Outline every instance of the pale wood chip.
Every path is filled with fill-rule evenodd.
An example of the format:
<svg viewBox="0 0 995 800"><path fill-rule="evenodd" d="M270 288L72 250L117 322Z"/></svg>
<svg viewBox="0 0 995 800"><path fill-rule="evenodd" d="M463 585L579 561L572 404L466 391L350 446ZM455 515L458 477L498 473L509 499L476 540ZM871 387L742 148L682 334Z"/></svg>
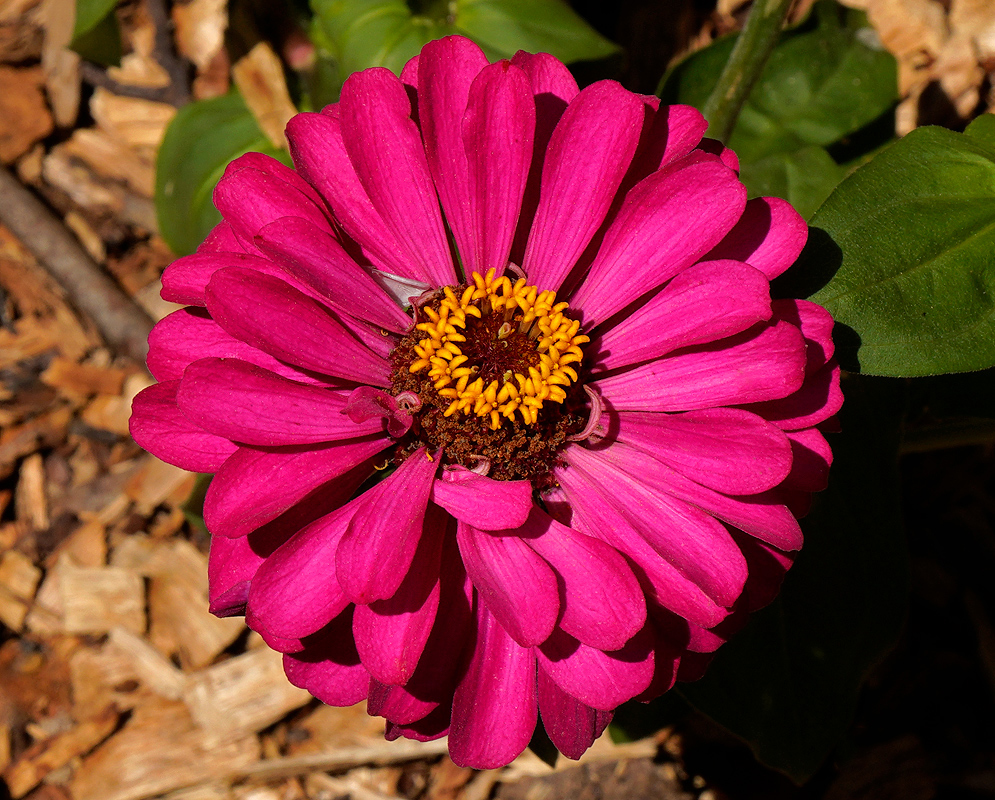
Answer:
<svg viewBox="0 0 995 800"><path fill-rule="evenodd" d="M152 57L149 51L143 52L147 47L151 48L151 43L121 57L120 66L112 66L108 68L107 73L109 77L121 84L149 88L161 88L169 85L170 81L168 72Z"/></svg>
<svg viewBox="0 0 995 800"><path fill-rule="evenodd" d="M950 9L949 22L952 29L956 34L965 34L971 37L977 46L980 58L985 59L995 56L995 5L989 0L952 0Z"/></svg>
<svg viewBox="0 0 995 800"><path fill-rule="evenodd" d="M948 37L946 15L942 5L932 0L871 0L868 10L868 19L878 32L885 46L900 60L924 50L932 57L938 55Z"/></svg>
<svg viewBox="0 0 995 800"><path fill-rule="evenodd" d="M91 258L98 263L103 263L107 256L106 248L102 239L89 222L80 214L75 211L69 211L65 216L63 221L72 232Z"/></svg>
<svg viewBox="0 0 995 800"><path fill-rule="evenodd" d="M162 796L161 800L233 800L235 796L232 789L227 783L212 783L175 791Z"/></svg>
<svg viewBox="0 0 995 800"><path fill-rule="evenodd" d="M28 749L3 772L12 797L16 800L32 789L49 773L66 764L75 757L86 754L111 734L118 722L119 714L113 707L108 707L97 716L83 721L66 731L39 742Z"/></svg>
<svg viewBox="0 0 995 800"><path fill-rule="evenodd" d="M75 0L42 0L39 15L39 20L45 32L42 56L42 66L46 74L46 87L55 122L60 127L71 128L78 114L80 98L80 76L79 71L80 57L68 48L73 32L75 21Z"/></svg>
<svg viewBox="0 0 995 800"><path fill-rule="evenodd" d="M231 773L246 769L258 760L260 743L253 735L222 745L214 745L194 722L186 706L180 702L163 701L138 706L126 726L85 759L73 777L69 787L74 800L140 800L173 791L219 780Z"/></svg>
<svg viewBox="0 0 995 800"><path fill-rule="evenodd" d="M72 416L72 409L63 407L33 418L16 427L0 432L0 478L5 477L13 472L16 461L21 458L34 452L43 446L53 446L65 438Z"/></svg>
<svg viewBox="0 0 995 800"><path fill-rule="evenodd" d="M84 364L62 357L55 357L40 377L42 382L59 390L66 390L78 395L91 395L96 394L117 395L121 393L124 383L126 373L121 369Z"/></svg>
<svg viewBox="0 0 995 800"><path fill-rule="evenodd" d="M131 662L138 679L155 693L166 699L177 700L182 696L188 677L145 640L123 627L116 627L110 631L108 642L109 648L123 653Z"/></svg>
<svg viewBox="0 0 995 800"><path fill-rule="evenodd" d="M197 66L198 70L202 72L208 69L212 61L224 46L224 35L228 25L227 0L193 0L184 4L173 4L172 11L177 45L179 52Z"/></svg>
<svg viewBox="0 0 995 800"><path fill-rule="evenodd" d="M131 414L131 403L121 396L101 394L94 398L83 410L80 416L83 421L94 428L111 432L123 436L129 436L129 428L128 424Z"/></svg>
<svg viewBox="0 0 995 800"><path fill-rule="evenodd" d="M64 146L67 153L84 162L98 174L110 179L124 182L134 191L145 197L151 198L154 192L155 174L155 166L153 161L100 128L76 129Z"/></svg>
<svg viewBox="0 0 995 800"><path fill-rule="evenodd" d="M193 474L150 456L142 460L141 468L130 478L125 487L125 492L136 504L138 512L147 516L159 505L175 494L179 494L181 499L188 496L196 479Z"/></svg>
<svg viewBox="0 0 995 800"><path fill-rule="evenodd" d="M18 551L10 550L0 558L0 621L12 630L20 632L22 628L42 575L41 570L37 568L28 557Z"/></svg>
<svg viewBox="0 0 995 800"><path fill-rule="evenodd" d="M53 636L64 632L64 607L61 588L63 571L73 568L70 558L65 555L57 559L54 565L48 569L35 597L35 601L24 622L28 630L35 634Z"/></svg>
<svg viewBox="0 0 995 800"><path fill-rule="evenodd" d="M91 634L103 634L119 626L141 634L145 629L145 586L140 576L130 571L113 567L91 568L77 567L66 561L62 570L60 586L64 611L64 628L68 633Z"/></svg>
<svg viewBox="0 0 995 800"><path fill-rule="evenodd" d="M135 294L134 299L154 320L159 321L171 313L184 307L183 305L164 300L161 296L162 281L158 279L143 288Z"/></svg>
<svg viewBox="0 0 995 800"><path fill-rule="evenodd" d="M90 111L99 127L112 137L142 152L143 148L147 154L155 154L169 123L175 115L176 108L168 104L137 98L133 98L116 95L102 88L96 88L90 102Z"/></svg>
<svg viewBox="0 0 995 800"><path fill-rule="evenodd" d="M281 61L268 43L264 41L255 45L250 52L232 66L232 77L246 103L263 132L275 147L287 147L284 131L287 122L298 112L290 98Z"/></svg>
<svg viewBox="0 0 995 800"><path fill-rule="evenodd" d="M397 794L388 794L366 787L351 775L344 777L335 777L322 773L315 773L308 776L305 781L306 792L310 795L322 795L331 798L348 795L353 800L395 800Z"/></svg>
<svg viewBox="0 0 995 800"><path fill-rule="evenodd" d="M24 522L33 530L43 530L49 527L48 501L46 493L46 481L44 461L40 453L34 453L23 460L19 472L14 501L16 518Z"/></svg>
<svg viewBox="0 0 995 800"><path fill-rule="evenodd" d="M309 693L290 684L283 671L282 654L268 649L251 651L195 674L191 677L184 699L193 717L202 728L207 741L220 745L261 730L312 699Z"/></svg>
<svg viewBox="0 0 995 800"><path fill-rule="evenodd" d="M209 613L206 592L197 591L186 581L175 575L165 575L152 579L149 592L150 638L161 651L167 653L178 653L182 666L187 669L198 669L209 664L244 632L244 622L239 618L218 618Z"/></svg>
<svg viewBox="0 0 995 800"><path fill-rule="evenodd" d="M147 701L152 695L139 693L140 684L134 661L129 653L106 643L98 647L84 647L73 654L69 664L74 714L78 716L92 715L110 704L122 711L133 708L142 701Z"/></svg>

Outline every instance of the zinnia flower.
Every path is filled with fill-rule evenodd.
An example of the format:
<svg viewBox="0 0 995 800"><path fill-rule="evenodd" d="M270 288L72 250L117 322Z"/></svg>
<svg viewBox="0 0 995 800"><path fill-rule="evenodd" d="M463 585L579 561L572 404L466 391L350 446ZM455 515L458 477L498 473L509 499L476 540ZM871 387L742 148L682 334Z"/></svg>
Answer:
<svg viewBox="0 0 995 800"><path fill-rule="evenodd" d="M747 199L733 152L702 138L707 123L692 107L665 106L604 80L580 91L567 69L550 55L522 53L494 65L465 37L431 41L398 77L381 68L351 75L336 105L291 119L287 131L296 171L255 153L231 163L213 195L224 218L196 253L173 262L163 276L163 298L190 306L161 320L150 338L149 369L160 382L135 399L134 439L162 459L190 470L214 474L203 511L210 533L210 608L218 615L241 614L284 659L288 679L330 705L367 701L369 712L387 718L387 736L429 739L447 734L454 762L479 768L504 766L528 745L539 715L557 748L576 759L604 729L619 703L658 696L680 678L696 678L711 654L748 613L771 600L803 539L795 517L824 483L832 454L819 430L842 403L826 311L808 302L770 299L769 280L792 264L806 240L807 225L784 200Z"/></svg>

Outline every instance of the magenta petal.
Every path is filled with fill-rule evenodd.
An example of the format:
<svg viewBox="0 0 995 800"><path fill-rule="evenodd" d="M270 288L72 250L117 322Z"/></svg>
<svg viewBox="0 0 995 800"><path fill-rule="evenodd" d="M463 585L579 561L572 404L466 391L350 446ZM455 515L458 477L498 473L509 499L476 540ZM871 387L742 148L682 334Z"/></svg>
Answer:
<svg viewBox="0 0 995 800"><path fill-rule="evenodd" d="M161 296L165 300L176 303L204 307L205 303L204 293L209 280L217 270L228 267L241 266L276 275L287 275L272 262L258 256L241 253L198 253L175 259L163 272Z"/></svg>
<svg viewBox="0 0 995 800"><path fill-rule="evenodd" d="M571 759L579 759L583 754L603 732L613 718L613 711L597 710L580 702L559 688L543 669L538 669L538 705L544 728L559 752Z"/></svg>
<svg viewBox="0 0 995 800"><path fill-rule="evenodd" d="M601 81L585 88L571 101L552 134L543 167L540 197L522 265L531 282L543 290L557 290L603 221L635 151L643 122L643 102L613 81Z"/></svg>
<svg viewBox="0 0 995 800"><path fill-rule="evenodd" d="M726 609L719 605L699 586L658 553L614 506L604 500L586 475L575 469L561 469L554 473L561 484L574 513L571 525L581 532L603 541L627 557L636 575L648 596L680 616L709 627L719 623L727 614Z"/></svg>
<svg viewBox="0 0 995 800"><path fill-rule="evenodd" d="M230 440L257 446L278 446L326 442L382 433L384 427L377 417L358 424L345 414L347 396L342 392L297 383L238 359L211 359L197 360L188 367L180 384L176 400L186 416L206 430Z"/></svg>
<svg viewBox="0 0 995 800"><path fill-rule="evenodd" d="M632 171L639 180L679 159L691 152L700 141L709 124L699 110L687 105L660 105L654 113L651 127L645 136L633 161Z"/></svg>
<svg viewBox="0 0 995 800"><path fill-rule="evenodd" d="M365 604L392 597L399 588L409 569L421 536L434 475L439 464L422 448L409 456L391 475L357 498L358 509L336 552L336 573L344 591L353 602Z"/></svg>
<svg viewBox="0 0 995 800"><path fill-rule="evenodd" d="M644 304L621 318L596 340L598 369L611 370L662 356L680 348L707 343L742 332L757 322L769 320L772 314L768 279L763 274L749 265L733 261L715 261L696 264L679 274Z"/></svg>
<svg viewBox="0 0 995 800"><path fill-rule="evenodd" d="M558 585L555 573L543 559L522 540L517 531L508 531L505 536L480 531L462 522L457 527L457 539L467 572L481 599L498 622L518 644L527 647L539 644L549 636L557 620L560 606Z"/></svg>
<svg viewBox="0 0 995 800"><path fill-rule="evenodd" d="M650 544L655 551L701 589L720 606L731 607L739 596L747 577L745 559L726 528L711 516L697 508L670 496L652 490L638 479L625 473L612 462L615 446L596 453L581 447L571 447L562 452L568 466L586 473L587 478L598 482L598 497L602 504L609 504L626 519L633 530Z"/></svg>
<svg viewBox="0 0 995 800"><path fill-rule="evenodd" d="M739 218L746 201L746 190L732 171L716 160L687 159L646 178L629 192L582 284L570 302L583 310L586 325L601 321L697 261L728 232Z"/></svg>
<svg viewBox="0 0 995 800"><path fill-rule="evenodd" d="M437 506L429 505L425 518L423 533L407 574L393 597L357 607L354 615L353 630L357 648L365 667L376 680L384 684L406 684L414 673L432 629L440 599L440 560L448 517Z"/></svg>
<svg viewBox="0 0 995 800"><path fill-rule="evenodd" d="M246 619L250 627L281 638L302 638L318 631L344 610L349 602L335 578L334 569L335 551L358 507L354 501L315 521L294 535L271 555L256 573L250 589Z"/></svg>
<svg viewBox="0 0 995 800"><path fill-rule="evenodd" d="M244 615L251 581L262 564L288 537L288 532L279 530L271 531L261 530L244 537L232 538L218 536L212 537L208 565L208 573L210 612L219 617Z"/></svg>
<svg viewBox="0 0 995 800"><path fill-rule="evenodd" d="M602 650L612 650L620 648L643 627L646 617L645 599L638 581L624 557L604 542L577 532L557 522L535 507L529 519L517 532L524 542L535 551L553 568L561 583L562 616L559 623L562 629L584 643Z"/></svg>
<svg viewBox="0 0 995 800"><path fill-rule="evenodd" d="M840 385L841 375L839 364L832 361L806 380L805 384L797 391L785 398L755 404L747 407L751 412L756 413L781 428L788 431L803 429L822 423L838 412L842 406L843 396Z"/></svg>
<svg viewBox="0 0 995 800"><path fill-rule="evenodd" d="M465 245L457 238L464 267L468 274L475 271L482 275L492 268L500 273L508 263L532 158L535 123L535 107L528 79L523 71L505 61L484 67L473 81L462 126L462 144L465 149L468 174L467 188L471 212L469 236Z"/></svg>
<svg viewBox="0 0 995 800"><path fill-rule="evenodd" d="M230 253L242 253L244 249L234 233L230 224L223 220L208 233L203 242L197 248L196 253L200 254L217 253L225 252Z"/></svg>
<svg viewBox="0 0 995 800"><path fill-rule="evenodd" d="M359 244L367 258L374 264L390 272L410 277L421 277L420 271L412 264L369 199L346 152L339 119L324 113L300 113L289 121L286 131L294 161L301 173L321 192L333 209L336 219L348 235Z"/></svg>
<svg viewBox="0 0 995 800"><path fill-rule="evenodd" d="M373 385L390 386L390 364L354 338L328 308L281 280L248 269L230 268L215 273L207 288L207 304L212 316L229 334L273 356L301 368Z"/></svg>
<svg viewBox="0 0 995 800"><path fill-rule="evenodd" d="M772 279L781 274L796 261L806 242L808 234L808 226L799 213L786 201L781 198L754 198L748 202L740 220L725 237L708 255L709 260L728 258L747 262Z"/></svg>
<svg viewBox="0 0 995 800"><path fill-rule="evenodd" d="M466 471L443 470L442 479L434 481L431 499L459 520L481 530L502 530L516 528L522 525L528 517L532 507L532 486L528 480L498 481Z"/></svg>
<svg viewBox="0 0 995 800"><path fill-rule="evenodd" d="M402 736L406 738L422 742L435 740L445 736L449 733L451 712L448 706L440 705L425 717L409 725L398 725L388 722L385 728L384 738L388 741L393 741Z"/></svg>
<svg viewBox="0 0 995 800"><path fill-rule="evenodd" d="M784 321L770 325L756 328L712 345L689 349L596 381L597 388L614 409L644 411L680 411L785 398L800 388L804 379L805 345L798 328Z"/></svg>
<svg viewBox="0 0 995 800"><path fill-rule="evenodd" d="M284 667L288 680L294 685L304 689L326 704L336 706L351 706L366 698L369 690L370 677L360 662L350 631L352 614L347 610L321 631L308 639L302 652L284 655Z"/></svg>
<svg viewBox="0 0 995 800"><path fill-rule="evenodd" d="M233 537L242 536L279 516L302 499L315 488L343 474L385 448L390 443L385 437L371 437L322 447L288 448L276 452L242 448L228 459L216 475L208 490L204 508L205 523L212 534Z"/></svg>
<svg viewBox="0 0 995 800"><path fill-rule="evenodd" d="M463 148L462 121L473 80L489 62L477 44L463 37L450 36L427 43L420 55L417 68L419 119L427 159L446 217L467 272L471 271L467 260L475 226L473 199L469 191L467 155Z"/></svg>
<svg viewBox="0 0 995 800"><path fill-rule="evenodd" d="M280 261L293 275L319 292L336 309L387 330L402 333L411 327L412 321L367 271L354 262L332 235L306 220L293 217L285 217L272 222L260 230L255 241L260 249Z"/></svg>
<svg viewBox="0 0 995 800"><path fill-rule="evenodd" d="M751 496L733 497L716 492L692 481L641 450L619 443L609 448L610 463L630 476L636 478L654 491L673 496L699 508L732 525L784 550L796 550L802 546L802 533L795 517L783 504L783 500L776 491Z"/></svg>
<svg viewBox="0 0 995 800"><path fill-rule="evenodd" d="M649 685L654 673L653 637L645 627L625 647L613 652L605 652L586 646L562 631L556 630L550 638L535 650L539 666L566 693L592 708L609 711L644 691Z"/></svg>
<svg viewBox="0 0 995 800"><path fill-rule="evenodd" d="M490 769L505 766L523 751L532 737L537 720L536 660L532 650L516 644L483 606L478 606L476 639L473 652L466 671L454 695L449 742L450 756L457 765L477 769Z"/></svg>
<svg viewBox="0 0 995 800"><path fill-rule="evenodd" d="M250 251L255 249L253 239L262 227L276 219L288 216L301 217L330 232L331 227L323 209L317 204L316 200L272 174L258 169L244 168L227 174L219 182L214 192L214 204L232 227L235 234Z"/></svg>
<svg viewBox="0 0 995 800"><path fill-rule="evenodd" d="M164 461L192 472L215 473L238 448L228 439L212 434L195 424L178 409L176 398L179 381L169 381L145 388L134 398L129 425L131 435L140 446Z"/></svg>
<svg viewBox="0 0 995 800"><path fill-rule="evenodd" d="M785 479L792 467L792 451L787 438L781 430L756 415L736 409L723 408L691 411L680 414L665 414L649 412L619 412L617 439L637 447L702 485L729 494L755 494L773 488Z"/></svg>
<svg viewBox="0 0 995 800"><path fill-rule="evenodd" d="M313 375L290 366L232 336L226 332L202 310L185 308L171 313L156 324L149 336L150 350L148 361L149 370L158 381L178 380L193 361L208 357L235 358L251 363L287 378L300 382L325 386L336 385L335 379L321 380Z"/></svg>
<svg viewBox="0 0 995 800"><path fill-rule="evenodd" d="M435 189L429 170L418 127L410 116L410 103L403 83L386 68L374 68L352 74L343 85L339 106L344 144L361 183L391 234L407 252L422 277L437 286L454 283L455 275Z"/></svg>

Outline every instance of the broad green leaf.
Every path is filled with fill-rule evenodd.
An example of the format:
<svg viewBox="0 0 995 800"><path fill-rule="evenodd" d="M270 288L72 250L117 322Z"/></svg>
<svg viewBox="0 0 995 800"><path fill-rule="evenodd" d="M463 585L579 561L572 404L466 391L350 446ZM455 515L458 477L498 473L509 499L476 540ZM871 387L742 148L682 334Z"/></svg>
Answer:
<svg viewBox="0 0 995 800"><path fill-rule="evenodd" d="M900 518L897 466L898 431L904 399L900 382L851 375L844 386L846 401L841 413L842 433L829 436L835 457L828 490L817 496L812 513L802 521L806 542L775 603L758 613L745 629L722 647L703 678L678 690L696 707L745 740L763 763L781 770L801 784L818 769L849 728L866 674L895 643L904 621L908 581L908 560Z"/></svg>
<svg viewBox="0 0 995 800"><path fill-rule="evenodd" d="M605 58L618 52L619 47L599 34L563 0L456 0L455 25L484 47L506 58L521 50L550 53L565 63Z"/></svg>
<svg viewBox="0 0 995 800"><path fill-rule="evenodd" d="M289 154L275 150L264 135L239 95L234 92L219 98L192 103L182 108L170 124L159 150L156 171L156 209L161 234L174 252L181 255L193 252L220 217L212 202L213 189L231 160L249 151L257 151L279 158L289 164Z"/></svg>
<svg viewBox="0 0 995 800"><path fill-rule="evenodd" d="M966 135L935 127L917 129L853 173L834 192L811 221L813 233L795 273L812 284L798 287L831 312L839 324L839 357L846 368L871 374L908 377L977 370L995 365L995 151L993 126L986 119Z"/></svg>
<svg viewBox="0 0 995 800"><path fill-rule="evenodd" d="M788 200L807 219L818 209L844 176L845 172L822 147L809 146L797 150L772 154L756 161L744 163L741 168L741 178L749 190L750 196L777 196Z"/></svg>
<svg viewBox="0 0 995 800"><path fill-rule="evenodd" d="M122 53L122 45L119 25L114 11L118 0L77 0L73 35L70 47L83 58L104 66L119 65Z"/></svg>

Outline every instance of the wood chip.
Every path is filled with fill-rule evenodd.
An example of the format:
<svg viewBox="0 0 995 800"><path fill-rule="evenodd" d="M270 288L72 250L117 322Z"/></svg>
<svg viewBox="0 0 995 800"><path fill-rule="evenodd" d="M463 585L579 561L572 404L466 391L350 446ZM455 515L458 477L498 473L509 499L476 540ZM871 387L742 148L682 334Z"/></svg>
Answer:
<svg viewBox="0 0 995 800"><path fill-rule="evenodd" d="M83 364L63 357L55 357L40 377L42 382L54 388L78 395L87 395L98 394L117 395L121 393L125 378L125 372L120 369Z"/></svg>
<svg viewBox="0 0 995 800"><path fill-rule="evenodd" d="M197 66L200 72L206 71L215 57L221 50L224 44L224 35L228 25L227 0L191 0L191 2L173 5L172 14L176 30L176 41L179 52Z"/></svg>
<svg viewBox="0 0 995 800"><path fill-rule="evenodd" d="M125 487L126 494L136 503L138 512L147 515L174 493L178 493L184 499L192 489L196 477L192 474L150 456L142 460L142 466L128 482Z"/></svg>
<svg viewBox="0 0 995 800"><path fill-rule="evenodd" d="M138 98L122 97L102 88L96 88L90 102L90 110L99 127L112 137L141 152L143 148L149 153L155 153L169 123L175 115L177 109L171 105Z"/></svg>
<svg viewBox="0 0 995 800"><path fill-rule="evenodd" d="M182 702L163 701L139 706L123 729L109 739L85 760L72 778L69 787L74 800L139 800L204 783L213 782L234 771L244 770L257 761L259 754L259 740L250 736L220 746L212 744L204 731L196 725Z"/></svg>
<svg viewBox="0 0 995 800"><path fill-rule="evenodd" d="M66 632L82 634L104 634L119 626L140 634L145 631L145 588L141 577L134 572L114 567L93 568L77 567L66 561L63 566L60 585L62 604L64 611L64 628Z"/></svg>
<svg viewBox="0 0 995 800"><path fill-rule="evenodd" d="M34 453L22 461L15 492L15 514L18 520L23 521L32 530L43 530L49 527L48 502L46 494L46 482L44 462L40 453Z"/></svg>
<svg viewBox="0 0 995 800"><path fill-rule="evenodd" d="M284 132L287 122L298 112L290 98L280 60L269 44L264 41L255 45L249 53L232 66L232 77L247 105L264 133L275 147L287 148Z"/></svg>
<svg viewBox="0 0 995 800"><path fill-rule="evenodd" d="M30 606L33 601L42 573L26 555L11 549L0 558L0 621L13 631L21 631Z"/></svg>
<svg viewBox="0 0 995 800"><path fill-rule="evenodd" d="M105 395L101 394L94 398L83 410L80 416L85 423L96 429L111 432L120 436L129 436L128 424L131 413L131 403L119 395Z"/></svg>
<svg viewBox="0 0 995 800"><path fill-rule="evenodd" d="M186 687L188 677L146 641L123 627L118 627L111 630L108 642L109 649L121 652L129 659L139 680L154 692L164 698L172 700L180 699Z"/></svg>
<svg viewBox="0 0 995 800"><path fill-rule="evenodd" d="M41 68L16 69L0 65L0 161L10 164L26 153L38 142L52 132L54 125L52 117L47 108L42 90L45 76Z"/></svg>
<svg viewBox="0 0 995 800"><path fill-rule="evenodd" d="M80 98L79 56L67 48L72 38L75 21L75 0L41 0L39 20L45 32L42 56L42 65L46 75L46 90L56 124L60 127L70 127L75 121L78 113Z"/></svg>
<svg viewBox="0 0 995 800"><path fill-rule="evenodd" d="M154 162L122 141L113 137L104 130L97 128L77 129L64 146L68 154L86 163L95 173L109 179L124 182L131 190L149 199L153 196L155 179Z"/></svg>
<svg viewBox="0 0 995 800"><path fill-rule="evenodd" d="M20 798L37 785L46 775L69 762L73 758L87 753L109 736L116 726L120 714L113 708L109 707L97 716L75 725L65 732L51 737L34 745L27 750L4 771L4 778L14 799Z"/></svg>
<svg viewBox="0 0 995 800"><path fill-rule="evenodd" d="M267 649L261 649L246 653L195 674L191 677L184 699L193 717L203 729L205 738L214 746L219 746L263 729L312 699L309 693L290 684L283 672L281 653Z"/></svg>

